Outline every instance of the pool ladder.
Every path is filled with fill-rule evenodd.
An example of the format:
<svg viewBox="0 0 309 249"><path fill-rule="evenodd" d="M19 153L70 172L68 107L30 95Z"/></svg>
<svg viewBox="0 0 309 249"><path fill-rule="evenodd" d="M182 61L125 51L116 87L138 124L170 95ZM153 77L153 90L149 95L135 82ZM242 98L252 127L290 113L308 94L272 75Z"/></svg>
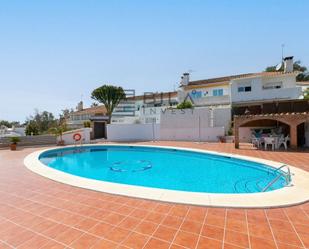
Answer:
<svg viewBox="0 0 309 249"><path fill-rule="evenodd" d="M82 152L83 148L83 140L82 139L79 141L75 141L74 144L74 149L76 153Z"/></svg>
<svg viewBox="0 0 309 249"><path fill-rule="evenodd" d="M267 184L262 190L262 192L265 192L267 190L275 183L282 177L280 176L284 176L286 183L286 185L289 185L291 181L291 174L290 169L288 165L285 164L281 166L274 171L274 173L278 171L279 171L280 169L281 171L279 175ZM283 168L287 168L287 172L283 171L281 169Z"/></svg>

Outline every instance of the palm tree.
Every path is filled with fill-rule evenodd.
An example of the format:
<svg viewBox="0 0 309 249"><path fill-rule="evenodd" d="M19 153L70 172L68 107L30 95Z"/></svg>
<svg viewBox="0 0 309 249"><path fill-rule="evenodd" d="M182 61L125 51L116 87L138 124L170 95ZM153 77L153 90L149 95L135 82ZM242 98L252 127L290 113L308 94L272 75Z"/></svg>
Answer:
<svg viewBox="0 0 309 249"><path fill-rule="evenodd" d="M108 124L109 124L111 120L111 116L114 110L114 109L119 103L122 100L126 97L123 89L120 87L115 86L111 85L104 85L92 91L91 98L101 103L105 106L107 112L108 120Z"/></svg>
<svg viewBox="0 0 309 249"><path fill-rule="evenodd" d="M60 145L64 145L64 142L62 137L63 133L67 130L65 126L63 125L58 125L60 126L56 126L49 129L49 133L54 134L55 136L60 138L60 139L57 144Z"/></svg>

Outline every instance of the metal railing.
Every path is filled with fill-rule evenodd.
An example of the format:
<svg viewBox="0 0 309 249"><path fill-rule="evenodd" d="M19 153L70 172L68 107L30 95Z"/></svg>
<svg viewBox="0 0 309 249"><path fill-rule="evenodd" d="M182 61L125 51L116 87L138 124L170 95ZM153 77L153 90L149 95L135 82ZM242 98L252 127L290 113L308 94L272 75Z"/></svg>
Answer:
<svg viewBox="0 0 309 249"><path fill-rule="evenodd" d="M279 175L266 185L262 190L262 192L265 192L267 190L276 182L282 177L280 176L284 176L286 183L286 185L289 185L291 181L291 174L290 169L288 165L285 164L281 166L274 171L274 173L279 171L280 170L280 171ZM281 169L284 169L282 168L287 168L287 172L282 171Z"/></svg>

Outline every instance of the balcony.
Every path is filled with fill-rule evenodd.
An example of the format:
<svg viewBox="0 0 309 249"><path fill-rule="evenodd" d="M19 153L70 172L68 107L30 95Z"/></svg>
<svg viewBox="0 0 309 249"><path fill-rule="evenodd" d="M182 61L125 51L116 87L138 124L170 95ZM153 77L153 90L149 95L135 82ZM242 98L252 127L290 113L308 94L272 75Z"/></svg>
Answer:
<svg viewBox="0 0 309 249"><path fill-rule="evenodd" d="M276 100L283 99L281 100L295 99L299 99L302 93L302 88L300 87L294 87L292 88L270 89L258 89L258 90L253 88L253 92L234 92L232 97L232 101L233 103L237 103L253 101L263 101Z"/></svg>
<svg viewBox="0 0 309 249"><path fill-rule="evenodd" d="M194 100L194 105L197 106L214 105L223 105L230 104L230 96L228 95L224 95L222 96L210 96L199 98L192 98L193 102Z"/></svg>

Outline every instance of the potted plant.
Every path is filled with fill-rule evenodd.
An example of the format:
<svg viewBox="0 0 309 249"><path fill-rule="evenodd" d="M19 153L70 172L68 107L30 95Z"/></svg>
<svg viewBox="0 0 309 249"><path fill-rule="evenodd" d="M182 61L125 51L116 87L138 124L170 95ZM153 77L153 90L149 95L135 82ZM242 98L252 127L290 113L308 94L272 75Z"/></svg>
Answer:
<svg viewBox="0 0 309 249"><path fill-rule="evenodd" d="M54 127L53 127L49 129L49 132L53 134L57 137L59 137L59 140L57 140L57 145L60 146L64 146L65 144L65 143L62 137L63 133L64 132L66 131L66 127L62 125Z"/></svg>
<svg viewBox="0 0 309 249"><path fill-rule="evenodd" d="M225 136L218 136L218 138L221 143L225 143L226 141L226 140Z"/></svg>
<svg viewBox="0 0 309 249"><path fill-rule="evenodd" d="M15 151L17 147L17 143L20 142L20 138L18 137L11 137L10 140L11 144L10 145L10 149L13 151Z"/></svg>

